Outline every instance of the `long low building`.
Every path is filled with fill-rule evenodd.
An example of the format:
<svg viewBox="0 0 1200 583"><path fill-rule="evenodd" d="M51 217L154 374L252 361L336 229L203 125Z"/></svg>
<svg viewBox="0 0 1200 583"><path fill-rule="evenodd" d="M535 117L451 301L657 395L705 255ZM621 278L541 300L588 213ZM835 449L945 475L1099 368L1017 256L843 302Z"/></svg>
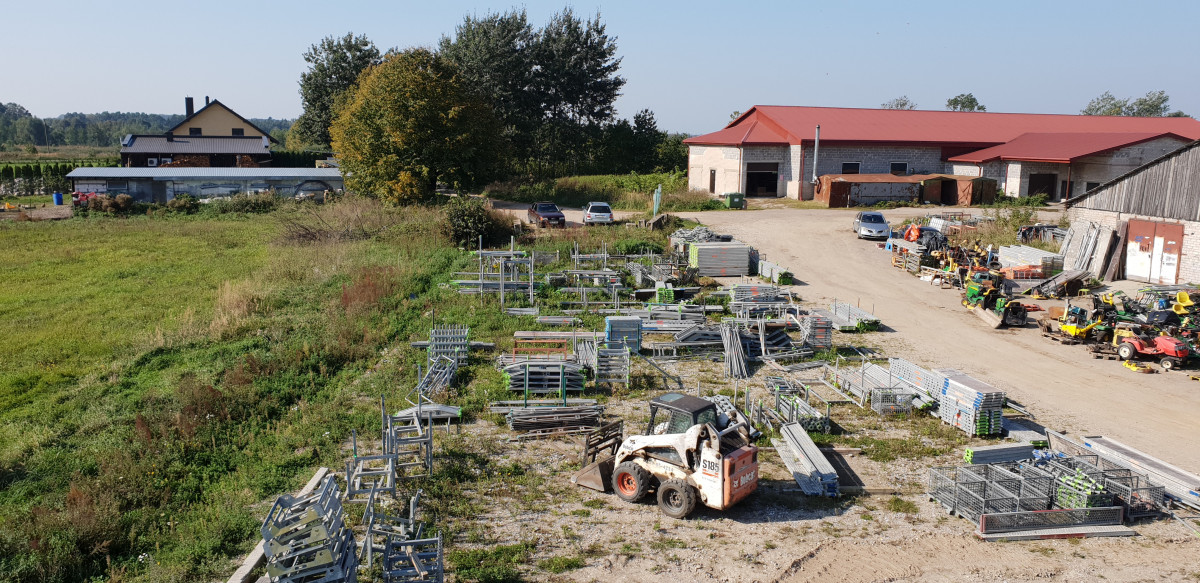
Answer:
<svg viewBox="0 0 1200 583"><path fill-rule="evenodd" d="M345 185L340 170L335 168L251 168L171 167L167 168L83 167L72 171L66 176L73 181L75 192L90 192L114 195L127 194L140 202L164 203L179 195L186 194L202 199L251 192L274 191L281 195L311 194L342 190Z"/></svg>

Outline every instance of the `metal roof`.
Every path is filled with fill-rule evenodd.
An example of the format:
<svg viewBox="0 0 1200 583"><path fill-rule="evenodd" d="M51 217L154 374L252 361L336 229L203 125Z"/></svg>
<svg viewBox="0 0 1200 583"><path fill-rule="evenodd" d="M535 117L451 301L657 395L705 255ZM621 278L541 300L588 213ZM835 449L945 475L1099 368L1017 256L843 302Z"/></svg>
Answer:
<svg viewBox="0 0 1200 583"><path fill-rule="evenodd" d="M1008 142L1025 133L1172 133L1190 140L1200 139L1200 121L1185 117L1166 117L1158 118L976 112L838 108L797 106L755 106L719 131L686 139L686 144L736 146L769 143L796 145L813 142L815 126L821 125L821 142L881 142L938 145L949 144L988 147ZM779 134L780 142L760 141L768 134ZM763 125L762 129L748 128L751 124Z"/></svg>
<svg viewBox="0 0 1200 583"><path fill-rule="evenodd" d="M984 163L994 160L1013 160L1058 163L1069 163L1078 158L1089 156L1166 136L1174 137L1186 142L1186 138L1170 132L1132 132L1130 133L1026 133L1004 144L949 158L950 162Z"/></svg>
<svg viewBox="0 0 1200 583"><path fill-rule="evenodd" d="M68 173L67 178L76 179L101 179L110 180L133 179L176 180L232 179L237 180L307 179L318 180L343 179L340 170L335 168L241 168L225 167L219 168L197 167L138 168L116 167L80 167Z"/></svg>
<svg viewBox="0 0 1200 583"><path fill-rule="evenodd" d="M269 139L258 136L179 136L171 138L165 135L134 135L127 138L128 145L121 148L121 154L147 153L152 154L269 154Z"/></svg>

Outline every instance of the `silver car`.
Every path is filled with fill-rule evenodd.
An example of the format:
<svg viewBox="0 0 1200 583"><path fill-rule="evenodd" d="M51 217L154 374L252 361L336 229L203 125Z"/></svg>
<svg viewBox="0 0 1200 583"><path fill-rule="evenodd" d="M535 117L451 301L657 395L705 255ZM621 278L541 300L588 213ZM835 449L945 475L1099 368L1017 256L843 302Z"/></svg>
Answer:
<svg viewBox="0 0 1200 583"><path fill-rule="evenodd" d="M878 212L865 211L857 213L853 223L853 229L859 239L866 238L881 238L885 239L891 236L891 230L882 214Z"/></svg>
<svg viewBox="0 0 1200 583"><path fill-rule="evenodd" d="M584 207L583 214L583 223L585 226L595 224L610 224L614 222L614 215L612 210L608 203L602 202L590 202Z"/></svg>

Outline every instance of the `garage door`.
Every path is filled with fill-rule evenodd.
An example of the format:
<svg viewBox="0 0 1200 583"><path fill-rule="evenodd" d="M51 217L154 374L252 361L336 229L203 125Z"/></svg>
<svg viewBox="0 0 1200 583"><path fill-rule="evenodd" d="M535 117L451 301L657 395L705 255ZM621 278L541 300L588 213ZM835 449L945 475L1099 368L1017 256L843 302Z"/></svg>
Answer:
<svg viewBox="0 0 1200 583"><path fill-rule="evenodd" d="M1183 235L1183 226L1179 224L1162 223L1140 220L1129 220L1128 231L1125 274L1127 279L1155 284L1176 284L1178 275Z"/></svg>

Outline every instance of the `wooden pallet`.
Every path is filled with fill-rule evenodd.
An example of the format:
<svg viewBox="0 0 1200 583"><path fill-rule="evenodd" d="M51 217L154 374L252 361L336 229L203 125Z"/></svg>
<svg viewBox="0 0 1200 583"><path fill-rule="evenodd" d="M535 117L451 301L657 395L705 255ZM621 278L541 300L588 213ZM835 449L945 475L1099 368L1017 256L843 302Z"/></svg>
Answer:
<svg viewBox="0 0 1200 583"><path fill-rule="evenodd" d="M1047 332L1043 332L1042 335L1045 338L1064 345L1075 345L1080 344L1083 342L1076 338Z"/></svg>

